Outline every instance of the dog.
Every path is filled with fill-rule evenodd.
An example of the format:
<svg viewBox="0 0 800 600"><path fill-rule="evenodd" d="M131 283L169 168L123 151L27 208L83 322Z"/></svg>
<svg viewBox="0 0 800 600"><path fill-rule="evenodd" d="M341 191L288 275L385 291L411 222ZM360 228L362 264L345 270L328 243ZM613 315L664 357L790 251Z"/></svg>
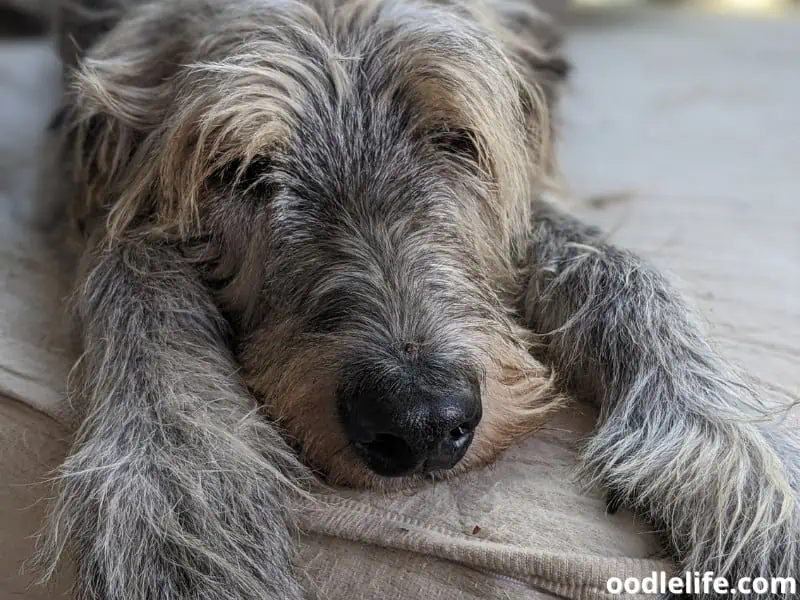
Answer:
<svg viewBox="0 0 800 600"><path fill-rule="evenodd" d="M796 575L800 559L800 446L794 433L778 428L773 409L711 348L698 318L660 272L565 212L551 197L557 174L553 145L558 132L558 97L569 68L552 21L527 0L104 0L103 6L64 6L62 52L68 71L65 107L55 125L63 141L61 164L81 258L72 303L83 352L70 381L71 398L84 415L62 473L39 556L47 575L66 550L78 561L78 599L294 599L304 597L293 571L293 515L317 474L336 484L393 489L487 465L505 448L575 400L599 405L600 419L583 455L585 480L608 490L612 506L629 506L662 530L681 568L730 578Z"/></svg>

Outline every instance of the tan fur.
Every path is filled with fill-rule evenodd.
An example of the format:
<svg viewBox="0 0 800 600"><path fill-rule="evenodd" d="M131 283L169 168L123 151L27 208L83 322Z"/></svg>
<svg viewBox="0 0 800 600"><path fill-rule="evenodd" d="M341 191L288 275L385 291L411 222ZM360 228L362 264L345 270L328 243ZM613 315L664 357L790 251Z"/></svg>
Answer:
<svg viewBox="0 0 800 600"><path fill-rule="evenodd" d="M412 488L426 478L414 477L386 479L368 471L350 447L349 443L338 428L330 426L337 418L335 409L336 365L340 359L337 350L323 340L294 354L290 364L284 361L286 339L279 334L251 345L256 355L244 357L244 362L277 366L251 374L247 383L252 389L263 390L270 414L289 435L292 443L301 451L303 461L319 471L332 484L387 489ZM491 463L510 445L539 429L555 411L565 407L567 399L557 391L548 370L535 361L524 347L520 347L507 340L494 338L474 341L487 347L487 375L482 384L483 418L474 441L464 458L446 476L453 476ZM291 331L291 326L287 324L284 330Z"/></svg>

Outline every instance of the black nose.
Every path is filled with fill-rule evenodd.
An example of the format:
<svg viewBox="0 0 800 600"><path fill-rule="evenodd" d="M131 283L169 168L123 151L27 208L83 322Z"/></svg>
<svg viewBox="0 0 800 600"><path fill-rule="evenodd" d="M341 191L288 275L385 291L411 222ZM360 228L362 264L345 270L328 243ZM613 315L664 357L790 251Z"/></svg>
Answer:
<svg viewBox="0 0 800 600"><path fill-rule="evenodd" d="M469 447L482 414L480 387L465 378L438 378L433 382L424 382L416 378L404 381L377 381L373 378L363 377L357 385L347 385L340 388L340 409L346 432L353 446L373 472L383 476L398 476L449 469L461 460Z"/></svg>

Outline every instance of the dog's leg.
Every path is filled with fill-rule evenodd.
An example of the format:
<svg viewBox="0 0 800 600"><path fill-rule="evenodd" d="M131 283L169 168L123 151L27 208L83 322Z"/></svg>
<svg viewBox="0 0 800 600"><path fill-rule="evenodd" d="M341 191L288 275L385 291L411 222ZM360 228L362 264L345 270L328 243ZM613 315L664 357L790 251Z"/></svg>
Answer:
<svg viewBox="0 0 800 600"><path fill-rule="evenodd" d="M685 569L713 572L734 581L739 577L800 575L800 447L794 434L780 429L756 395L706 341L700 323L666 279L637 256L606 243L600 233L543 201L536 201L528 258L529 279L522 308L528 326L540 337L542 357L553 366L564 385L576 395L598 402L601 412L595 434L584 451L585 473L611 491L615 499L645 514L668 534Z"/></svg>
<svg viewBox="0 0 800 600"><path fill-rule="evenodd" d="M198 277L176 250L166 245L137 243L109 248L99 245L85 255L81 283L76 295L76 312L85 352L76 369L73 396L86 415L62 474L58 498L50 517L41 553L46 561L57 557L66 549L73 554L78 566L77 599L152 600L196 599L201 600L282 600L302 597L291 571L291 520L288 504L296 498L295 482L303 472L277 432L256 414L257 406L236 376L236 367L225 342L225 326Z"/></svg>

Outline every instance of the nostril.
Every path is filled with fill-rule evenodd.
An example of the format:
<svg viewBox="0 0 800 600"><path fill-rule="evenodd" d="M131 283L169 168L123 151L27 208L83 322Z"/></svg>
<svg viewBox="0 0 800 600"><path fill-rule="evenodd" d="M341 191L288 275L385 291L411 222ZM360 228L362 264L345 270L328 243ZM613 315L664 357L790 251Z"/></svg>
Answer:
<svg viewBox="0 0 800 600"><path fill-rule="evenodd" d="M472 436L476 425L472 422L466 422L458 427L450 431L450 437L452 448L455 453L459 453L469 445L472 440Z"/></svg>
<svg viewBox="0 0 800 600"><path fill-rule="evenodd" d="M464 423L451 431L450 434L451 439L456 442L464 438L472 432L474 428L471 423Z"/></svg>

